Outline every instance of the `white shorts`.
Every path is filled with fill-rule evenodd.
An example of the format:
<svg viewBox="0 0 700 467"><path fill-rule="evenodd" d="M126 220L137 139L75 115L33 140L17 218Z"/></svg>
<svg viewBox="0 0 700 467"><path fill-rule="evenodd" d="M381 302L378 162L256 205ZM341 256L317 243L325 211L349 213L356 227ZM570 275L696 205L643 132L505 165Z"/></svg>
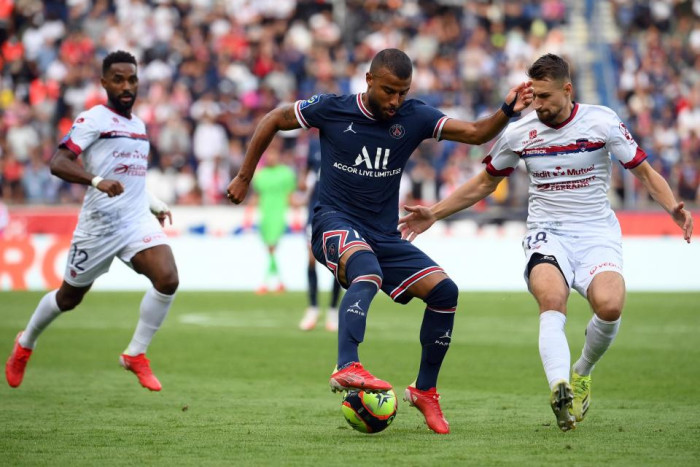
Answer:
<svg viewBox="0 0 700 467"><path fill-rule="evenodd" d="M76 231L72 240L64 275L64 280L69 284L76 287L84 287L90 285L100 276L108 271L114 258L117 257L131 268L131 259L139 252L163 244L168 244L167 237L154 217L140 223L127 226L110 235L100 236L86 235Z"/></svg>
<svg viewBox="0 0 700 467"><path fill-rule="evenodd" d="M533 254L538 253L544 255L554 256L569 287L578 291L583 297L587 299L587 290L593 278L598 274L605 271L613 271L623 274L623 263L620 226L603 231L599 230L591 231L579 231L575 233L564 233L560 231L544 229L537 229L529 230L523 239L522 245L526 256L526 264L524 275L529 289L529 279L527 267Z"/></svg>

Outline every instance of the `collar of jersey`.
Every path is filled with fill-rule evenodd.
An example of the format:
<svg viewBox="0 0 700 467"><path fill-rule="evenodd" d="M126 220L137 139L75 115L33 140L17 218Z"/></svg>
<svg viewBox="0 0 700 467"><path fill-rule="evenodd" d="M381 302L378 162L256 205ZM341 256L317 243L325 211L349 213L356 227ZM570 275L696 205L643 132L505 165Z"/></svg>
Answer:
<svg viewBox="0 0 700 467"><path fill-rule="evenodd" d="M132 118L131 116L127 116L121 113L120 113L115 109L106 104L102 104L104 107L117 115L118 115L129 120L133 119Z"/></svg>
<svg viewBox="0 0 700 467"><path fill-rule="evenodd" d="M362 95L365 93L358 93L356 96L356 101L359 109L364 116L371 120L376 120L373 116L373 114L365 107L363 102L362 99Z"/></svg>

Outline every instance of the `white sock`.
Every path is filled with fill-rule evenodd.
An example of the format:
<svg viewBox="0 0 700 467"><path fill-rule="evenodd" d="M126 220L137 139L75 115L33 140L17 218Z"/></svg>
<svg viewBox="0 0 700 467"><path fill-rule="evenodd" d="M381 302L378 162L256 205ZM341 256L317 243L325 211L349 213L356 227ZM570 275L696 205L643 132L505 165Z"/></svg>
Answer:
<svg viewBox="0 0 700 467"><path fill-rule="evenodd" d="M134 334L131 341L124 353L130 356L134 356L145 353L154 335L163 322L169 310L175 295L166 295L159 292L154 288L150 288L145 294L140 305L140 317Z"/></svg>
<svg viewBox="0 0 700 467"><path fill-rule="evenodd" d="M570 352L565 332L566 316L562 313L551 309L540 314L539 350L544 369L550 388L553 389L554 384L561 380L569 381L570 356Z"/></svg>
<svg viewBox="0 0 700 467"><path fill-rule="evenodd" d="M332 323L336 325L337 327L338 323L338 308L328 308L326 312L326 320L328 323Z"/></svg>
<svg viewBox="0 0 700 467"><path fill-rule="evenodd" d="M56 299L57 290L53 290L43 296L30 319L18 342L22 347L32 349L35 347L37 339L42 332L55 318L59 316L61 312L58 306Z"/></svg>
<svg viewBox="0 0 700 467"><path fill-rule="evenodd" d="M573 371L582 376L590 375L595 365L600 359L615 339L619 329L621 317L614 321L604 321L594 314L587 326L585 343L582 352L581 356L575 363L573 367Z"/></svg>

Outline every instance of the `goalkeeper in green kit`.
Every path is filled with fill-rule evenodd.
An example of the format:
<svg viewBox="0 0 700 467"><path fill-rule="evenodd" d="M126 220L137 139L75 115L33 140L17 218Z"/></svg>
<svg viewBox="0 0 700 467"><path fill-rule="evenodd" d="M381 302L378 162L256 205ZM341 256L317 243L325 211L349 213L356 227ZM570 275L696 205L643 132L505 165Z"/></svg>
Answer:
<svg viewBox="0 0 700 467"><path fill-rule="evenodd" d="M284 291L284 286L279 276L279 272L275 256L275 250L279 241L286 229L287 223L286 214L290 203L290 199L296 187L296 176L294 170L281 162L279 148L271 146L265 154L265 166L257 172L253 180L252 185L258 196L258 207L260 214L259 228L263 241L267 247L269 255L268 265L263 285L258 289L258 293L266 293L271 290L280 292Z"/></svg>

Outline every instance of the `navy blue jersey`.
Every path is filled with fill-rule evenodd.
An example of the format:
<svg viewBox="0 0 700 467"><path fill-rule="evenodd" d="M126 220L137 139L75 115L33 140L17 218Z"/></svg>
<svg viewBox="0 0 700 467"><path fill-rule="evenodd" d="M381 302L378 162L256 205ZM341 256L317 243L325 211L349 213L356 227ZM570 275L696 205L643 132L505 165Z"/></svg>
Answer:
<svg viewBox="0 0 700 467"><path fill-rule="evenodd" d="M321 173L319 181L319 208L335 209L362 221L364 225L382 232L396 232L398 219L399 187L401 177L407 161L418 145L424 140L430 138L440 139L441 130L447 118L442 112L418 100L407 99L394 117L386 121L376 120L362 102L361 94L340 96L325 94L314 96L307 100L297 101L294 106L296 117L303 128L318 127L321 146Z"/></svg>

